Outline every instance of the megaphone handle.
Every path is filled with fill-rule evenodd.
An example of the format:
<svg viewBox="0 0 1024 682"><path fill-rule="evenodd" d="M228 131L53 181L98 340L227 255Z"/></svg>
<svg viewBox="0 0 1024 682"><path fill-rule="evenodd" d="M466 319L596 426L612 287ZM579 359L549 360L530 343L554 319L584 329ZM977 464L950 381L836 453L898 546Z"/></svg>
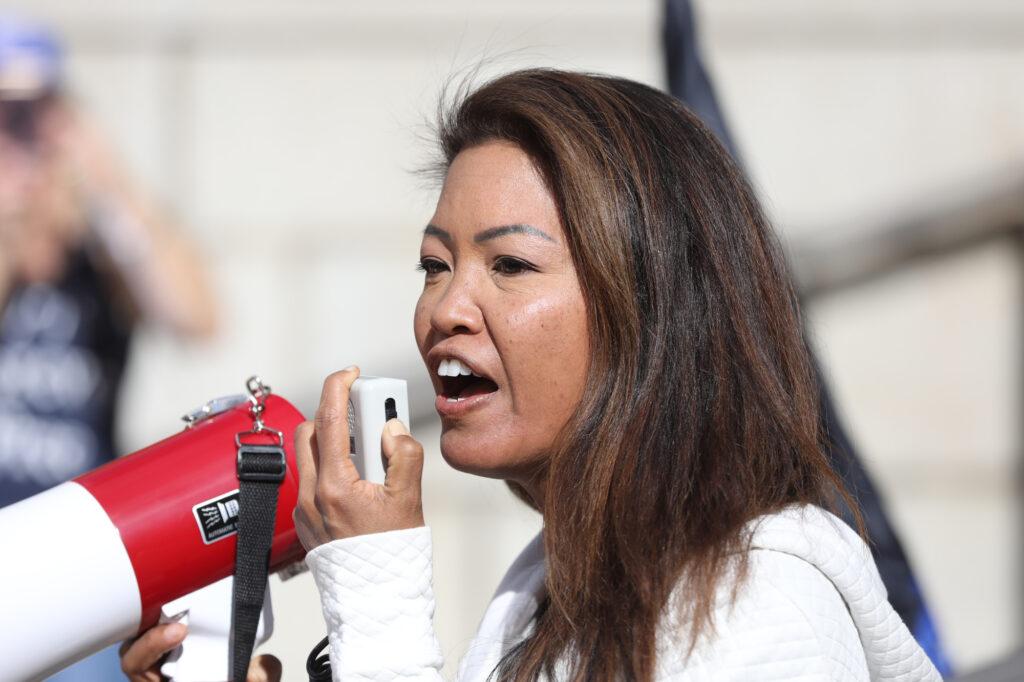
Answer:
<svg viewBox="0 0 1024 682"><path fill-rule="evenodd" d="M230 604L234 578L229 577L168 603L161 610L160 622L182 622L188 626L189 632L182 645L172 651L161 667L161 673L173 682L204 682L230 679L230 639L231 619ZM270 587L268 583L256 637L256 645L265 642L273 633L273 613Z"/></svg>

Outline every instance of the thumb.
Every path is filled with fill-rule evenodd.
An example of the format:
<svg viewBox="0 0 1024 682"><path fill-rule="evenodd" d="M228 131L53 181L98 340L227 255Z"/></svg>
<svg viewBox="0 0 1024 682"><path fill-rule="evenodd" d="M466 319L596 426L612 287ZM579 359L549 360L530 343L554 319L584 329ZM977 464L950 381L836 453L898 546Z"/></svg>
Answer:
<svg viewBox="0 0 1024 682"><path fill-rule="evenodd" d="M264 654L256 657L251 661L246 678L246 682L280 682L282 674L282 666L280 661L274 655Z"/></svg>
<svg viewBox="0 0 1024 682"><path fill-rule="evenodd" d="M386 488L398 491L413 489L418 491L421 485L423 462L423 449L420 443L413 438L404 424L399 419L391 419L386 423L382 437L382 450L387 460L385 483Z"/></svg>

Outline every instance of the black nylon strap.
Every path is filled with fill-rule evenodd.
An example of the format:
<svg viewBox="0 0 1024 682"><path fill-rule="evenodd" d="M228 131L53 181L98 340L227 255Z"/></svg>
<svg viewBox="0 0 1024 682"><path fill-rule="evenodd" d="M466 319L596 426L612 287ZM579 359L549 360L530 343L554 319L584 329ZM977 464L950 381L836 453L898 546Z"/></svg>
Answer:
<svg viewBox="0 0 1024 682"><path fill-rule="evenodd" d="M244 682L254 646L255 637L264 600L279 490L287 467L283 447L275 445L254 445L242 444L238 451L239 503L238 530L232 601L232 681Z"/></svg>

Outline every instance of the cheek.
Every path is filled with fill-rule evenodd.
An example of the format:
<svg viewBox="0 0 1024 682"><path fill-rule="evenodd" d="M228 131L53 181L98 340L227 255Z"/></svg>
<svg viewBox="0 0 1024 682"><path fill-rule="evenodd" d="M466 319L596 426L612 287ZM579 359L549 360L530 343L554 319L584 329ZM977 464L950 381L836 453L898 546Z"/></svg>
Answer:
<svg viewBox="0 0 1024 682"><path fill-rule="evenodd" d="M518 410L521 414L528 414L549 424L562 425L578 403L585 379L589 358L589 349L585 311L582 296L576 292L568 292L563 295L533 302L509 316L508 323L516 346L508 348L513 372L519 375L511 377Z"/></svg>
<svg viewBox="0 0 1024 682"><path fill-rule="evenodd" d="M417 345L422 355L425 355L427 350L426 346L431 327L431 307L426 292L422 292L418 300L415 309L413 321L414 334Z"/></svg>

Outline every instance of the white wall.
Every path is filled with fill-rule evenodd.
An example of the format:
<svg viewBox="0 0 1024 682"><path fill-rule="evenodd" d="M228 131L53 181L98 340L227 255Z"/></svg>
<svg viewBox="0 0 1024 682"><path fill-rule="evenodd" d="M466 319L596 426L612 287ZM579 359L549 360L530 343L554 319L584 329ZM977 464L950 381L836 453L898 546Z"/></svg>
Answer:
<svg viewBox="0 0 1024 682"><path fill-rule="evenodd" d="M323 374L356 361L369 373L411 377L418 414L429 415L429 391L412 340L410 314L419 285L413 269L419 232L431 214L432 193L411 172L431 151L421 140L439 89L459 69L495 56L486 72L536 64L607 71L659 85L658 3L573 0L480 3L467 0L349 4L325 2L149 2L25 0L18 4L53 20L68 38L75 89L120 145L133 168L163 198L206 252L222 307L223 333L208 345L183 347L154 329L138 337L121 414L124 444L134 448L176 429L176 415L214 395L239 390L244 377L258 370L282 393L312 412ZM708 59L748 166L789 240L830 230L856 230L939 195L971 191L974 181L1024 159L1024 6L1009 0L820 3L809 0L718 0L701 3ZM849 425L889 498L958 663L974 664L1021 642L1020 486L1013 477L1020 469L1021 265L1008 250L993 247L816 301L809 312ZM448 472L436 452L436 422L427 416L417 426L429 449L427 512L435 531L439 634L451 661L457 660L499 575L539 523L497 484ZM286 659L286 679L302 680L302 659L323 628L308 575L279 589L279 632L267 647Z"/></svg>

